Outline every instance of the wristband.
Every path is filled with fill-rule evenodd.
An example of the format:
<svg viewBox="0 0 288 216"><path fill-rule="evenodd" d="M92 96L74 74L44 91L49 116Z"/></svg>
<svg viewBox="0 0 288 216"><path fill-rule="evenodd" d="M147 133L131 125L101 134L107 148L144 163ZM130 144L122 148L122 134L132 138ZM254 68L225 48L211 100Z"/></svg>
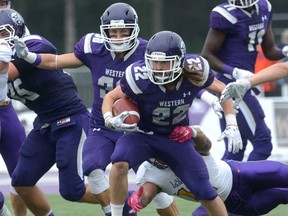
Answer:
<svg viewBox="0 0 288 216"><path fill-rule="evenodd" d="M233 114L227 114L226 116L225 114L226 125L237 125L237 123L236 116Z"/></svg>
<svg viewBox="0 0 288 216"><path fill-rule="evenodd" d="M40 64L42 59L41 58L40 54L37 54L32 52L28 52L27 56L23 59L26 59L24 60L36 67L37 66Z"/></svg>
<svg viewBox="0 0 288 216"><path fill-rule="evenodd" d="M106 112L103 116L105 123L107 118L112 118L113 117L112 112L108 111L109 112Z"/></svg>
<svg viewBox="0 0 288 216"><path fill-rule="evenodd" d="M32 65L37 67L41 62L42 60L42 58L40 54L36 54L36 59L32 64Z"/></svg>
<svg viewBox="0 0 288 216"><path fill-rule="evenodd" d="M201 96L200 98L203 102L204 101L211 106L212 106L214 102L218 100L218 97L217 97L211 93L207 91L204 91Z"/></svg>
<svg viewBox="0 0 288 216"><path fill-rule="evenodd" d="M223 73L227 73L228 74L233 75L234 67L230 66L226 64L223 64L221 70Z"/></svg>
<svg viewBox="0 0 288 216"><path fill-rule="evenodd" d="M192 138L196 138L198 134L196 129L194 127L196 126L189 126L192 130Z"/></svg>

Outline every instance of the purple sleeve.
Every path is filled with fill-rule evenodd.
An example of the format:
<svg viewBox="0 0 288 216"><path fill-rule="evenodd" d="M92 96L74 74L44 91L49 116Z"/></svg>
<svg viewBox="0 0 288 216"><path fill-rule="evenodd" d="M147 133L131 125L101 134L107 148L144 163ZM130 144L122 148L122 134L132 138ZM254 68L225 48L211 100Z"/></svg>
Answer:
<svg viewBox="0 0 288 216"><path fill-rule="evenodd" d="M210 28L214 29L218 31L221 31L226 32L232 29L234 25L229 21L221 14L220 14L218 10L221 10L226 11L223 7L217 6L217 7L213 9L210 15Z"/></svg>
<svg viewBox="0 0 288 216"><path fill-rule="evenodd" d="M90 62L87 60L87 54L91 54L96 55L100 54L101 55L103 45L103 41L99 34L97 33L89 33L85 35L74 45L74 53L76 57L82 61L82 63L86 65L86 64Z"/></svg>

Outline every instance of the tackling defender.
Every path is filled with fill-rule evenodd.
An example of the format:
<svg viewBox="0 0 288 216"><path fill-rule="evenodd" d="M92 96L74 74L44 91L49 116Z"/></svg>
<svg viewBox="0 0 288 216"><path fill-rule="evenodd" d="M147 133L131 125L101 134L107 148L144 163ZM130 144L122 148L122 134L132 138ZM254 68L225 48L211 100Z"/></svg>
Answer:
<svg viewBox="0 0 288 216"><path fill-rule="evenodd" d="M288 165L280 162L266 160L251 162L241 162L229 160L223 160L215 159L210 151L211 147L211 142L198 125L190 127L181 126L175 129L170 136L173 140L181 142L180 145L187 139L191 139L192 136L195 141L195 149L202 155L208 170L209 176L209 180L224 203L229 213L240 215L261 215L266 214L281 204L288 204ZM133 194L129 199L129 203L134 211L138 211L148 205L153 196L160 191L192 201L196 201L195 196L175 174L167 165L157 162L152 163L144 162L139 168L137 173L136 182L140 187L137 193ZM194 216L199 215L199 212L191 214ZM202 212L201 215L208 215L207 212Z"/></svg>

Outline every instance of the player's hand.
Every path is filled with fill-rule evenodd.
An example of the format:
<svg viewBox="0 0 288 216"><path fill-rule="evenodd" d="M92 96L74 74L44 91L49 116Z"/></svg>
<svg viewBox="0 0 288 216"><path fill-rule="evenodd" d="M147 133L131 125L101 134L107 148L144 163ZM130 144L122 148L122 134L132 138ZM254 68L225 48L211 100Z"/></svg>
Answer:
<svg viewBox="0 0 288 216"><path fill-rule="evenodd" d="M128 205L133 209L128 213L136 213L140 211L143 207L141 204L140 199L143 193L143 186L141 186L138 190L138 192L131 195L128 200Z"/></svg>
<svg viewBox="0 0 288 216"><path fill-rule="evenodd" d="M237 79L235 80L239 79L248 78L254 75L255 74L247 70L240 69L236 67L235 67L232 74L233 78Z"/></svg>
<svg viewBox="0 0 288 216"><path fill-rule="evenodd" d="M288 46L284 46L282 49L282 54L287 57L288 57Z"/></svg>
<svg viewBox="0 0 288 216"><path fill-rule="evenodd" d="M250 89L251 85L250 81L247 79L240 79L235 82L229 83L222 92L220 99L220 103L221 103L231 98L235 99L234 100L233 108L236 108L241 101L248 90Z"/></svg>
<svg viewBox="0 0 288 216"><path fill-rule="evenodd" d="M15 46L16 53L18 57L23 59L29 63L33 64L34 66L38 66L40 64L41 60L41 59L40 55L29 51L29 50L24 41L22 40L17 36L16 35L13 39ZM38 57L38 61L37 59Z"/></svg>
<svg viewBox="0 0 288 216"><path fill-rule="evenodd" d="M25 58L28 54L29 50L25 43L17 36L16 35L13 39L14 41L16 53L19 58L25 59Z"/></svg>
<svg viewBox="0 0 288 216"><path fill-rule="evenodd" d="M127 111L125 111L120 114L114 117L109 117L105 119L105 123L107 127L115 130L122 131L133 131L137 130L137 125L136 123L132 124L128 124L124 123L125 118L129 115L129 112Z"/></svg>
<svg viewBox="0 0 288 216"><path fill-rule="evenodd" d="M233 72L233 76L236 80L241 79L247 78L246 79L254 75L254 73L250 72L250 71L237 68L234 68ZM253 94L255 96L260 94L261 92L258 87L255 87L251 88L251 94Z"/></svg>
<svg viewBox="0 0 288 216"><path fill-rule="evenodd" d="M242 150L243 146L243 145L240 133L238 126L234 125L228 125L224 131L218 139L219 142L225 138L229 139L228 140L228 151L233 153L234 154L238 152L240 151L238 150Z"/></svg>
<svg viewBox="0 0 288 216"><path fill-rule="evenodd" d="M169 139L174 141L178 141L178 142L182 143L192 138L193 132L192 128L187 126L176 126L173 131L173 132L169 134Z"/></svg>

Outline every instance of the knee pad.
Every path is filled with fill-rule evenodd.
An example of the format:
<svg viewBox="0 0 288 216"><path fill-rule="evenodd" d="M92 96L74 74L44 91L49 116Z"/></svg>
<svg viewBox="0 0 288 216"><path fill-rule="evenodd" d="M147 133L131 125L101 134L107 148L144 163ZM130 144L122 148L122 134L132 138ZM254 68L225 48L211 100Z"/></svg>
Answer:
<svg viewBox="0 0 288 216"><path fill-rule="evenodd" d="M171 205L171 204L173 201L173 196L168 195L167 193L161 192L159 193L154 197L153 201L156 209L164 209Z"/></svg>
<svg viewBox="0 0 288 216"><path fill-rule="evenodd" d="M109 184L107 178L106 179L104 171L100 169L96 169L89 174L88 178L88 182L90 187L91 193L95 194L99 194L103 192L104 191L109 188Z"/></svg>

